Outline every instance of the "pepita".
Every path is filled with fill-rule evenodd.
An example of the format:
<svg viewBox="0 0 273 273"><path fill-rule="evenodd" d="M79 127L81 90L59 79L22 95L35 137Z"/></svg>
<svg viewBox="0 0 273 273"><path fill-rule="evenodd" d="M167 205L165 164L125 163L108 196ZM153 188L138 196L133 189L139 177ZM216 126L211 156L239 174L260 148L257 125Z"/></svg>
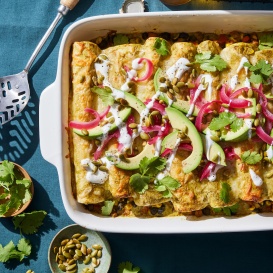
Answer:
<svg viewBox="0 0 273 273"><path fill-rule="evenodd" d="M129 126L129 128L134 129L138 127L139 126L135 123L130 123Z"/></svg>
<svg viewBox="0 0 273 273"><path fill-rule="evenodd" d="M58 252L58 247L54 247L54 254L57 254Z"/></svg>
<svg viewBox="0 0 273 273"><path fill-rule="evenodd" d="M160 114L160 112L156 110L154 111L152 111L151 114L152 116Z"/></svg>
<svg viewBox="0 0 273 273"><path fill-rule="evenodd" d="M79 243L80 244L76 244L76 248L79 249L81 248L81 244Z"/></svg>
<svg viewBox="0 0 273 273"><path fill-rule="evenodd" d="M76 260L72 259L71 259L66 263L69 265L75 264L76 262Z"/></svg>
<svg viewBox="0 0 273 273"><path fill-rule="evenodd" d="M83 253L80 251L82 250L76 249L75 252L76 255L80 257L81 257Z"/></svg>
<svg viewBox="0 0 273 273"><path fill-rule="evenodd" d="M166 79L165 77L160 77L159 82L161 83L165 83Z"/></svg>
<svg viewBox="0 0 273 273"><path fill-rule="evenodd" d="M144 132L141 132L140 135L141 139L146 140L148 140L150 138L148 134ZM94 247L93 246L93 248L94 248ZM95 249L96 249L96 248L95 247Z"/></svg>
<svg viewBox="0 0 273 273"><path fill-rule="evenodd" d="M86 257L87 254L87 246L84 244L82 244L81 251ZM104 167L104 166L100 166L103 167ZM107 167L105 167L105 168L106 168ZM107 171L108 171L108 170L107 169Z"/></svg>
<svg viewBox="0 0 273 273"><path fill-rule="evenodd" d="M68 252L64 251L63 254L64 257L68 259L71 259L72 257L72 255Z"/></svg>
<svg viewBox="0 0 273 273"><path fill-rule="evenodd" d="M174 77L171 83L173 84L171 85L176 85L178 81L178 78L176 77Z"/></svg>
<svg viewBox="0 0 273 273"><path fill-rule="evenodd" d="M159 91L165 93L167 92L167 87L163 86L160 86Z"/></svg>
<svg viewBox="0 0 273 273"><path fill-rule="evenodd" d="M167 95L172 101L174 97L173 96L168 90L167 93Z"/></svg>
<svg viewBox="0 0 273 273"><path fill-rule="evenodd" d="M100 258L102 257L102 250L98 250L97 257Z"/></svg>
<svg viewBox="0 0 273 273"><path fill-rule="evenodd" d="M75 264L73 264L66 267L66 269L67 271L75 269L77 265Z"/></svg>
<svg viewBox="0 0 273 273"><path fill-rule="evenodd" d="M195 87L195 84L193 83L188 83L187 85L189 89L190 87L190 89Z"/></svg>
<svg viewBox="0 0 273 273"><path fill-rule="evenodd" d="M180 91L178 87L177 86L173 86L173 89L175 93L179 93Z"/></svg>
<svg viewBox="0 0 273 273"><path fill-rule="evenodd" d="M181 88L185 86L185 83L183 82L178 82L176 85L176 87Z"/></svg>
<svg viewBox="0 0 273 273"><path fill-rule="evenodd" d="M247 93L248 98L251 98L253 95L253 90L251 89L249 89Z"/></svg>
<svg viewBox="0 0 273 273"><path fill-rule="evenodd" d="M262 108L261 105L262 104L257 104L256 107L256 111L257 113L261 113Z"/></svg>
<svg viewBox="0 0 273 273"><path fill-rule="evenodd" d="M101 250L103 247L101 245L97 244L93 244L92 247L93 249L97 250Z"/></svg>
<svg viewBox="0 0 273 273"><path fill-rule="evenodd" d="M61 271L65 272L66 270L66 266L63 264L59 264L58 267Z"/></svg>
<svg viewBox="0 0 273 273"><path fill-rule="evenodd" d="M104 172L108 172L109 171L107 167L102 165L102 166L99 167L99 171L100 170Z"/></svg>
<svg viewBox="0 0 273 273"><path fill-rule="evenodd" d="M94 249L96 250L93 250L91 254L90 255L92 259L94 257L97 256L98 250Z"/></svg>
<svg viewBox="0 0 273 273"><path fill-rule="evenodd" d="M65 257L64 256L59 254L58 256L58 260L59 259L63 261L65 260Z"/></svg>
<svg viewBox="0 0 273 273"><path fill-rule="evenodd" d="M77 239L83 234L79 233L74 234L72 235L72 239Z"/></svg>
<svg viewBox="0 0 273 273"><path fill-rule="evenodd" d="M220 139L217 135L213 135L209 137L212 139L210 140L217 141L215 142L220 141Z"/></svg>
<svg viewBox="0 0 273 273"><path fill-rule="evenodd" d="M84 264L86 265L90 262L91 258L88 254L83 261Z"/></svg>
<svg viewBox="0 0 273 273"><path fill-rule="evenodd" d="M67 244L64 249L65 250L69 249L73 249L75 246L75 244L73 243L71 244Z"/></svg>

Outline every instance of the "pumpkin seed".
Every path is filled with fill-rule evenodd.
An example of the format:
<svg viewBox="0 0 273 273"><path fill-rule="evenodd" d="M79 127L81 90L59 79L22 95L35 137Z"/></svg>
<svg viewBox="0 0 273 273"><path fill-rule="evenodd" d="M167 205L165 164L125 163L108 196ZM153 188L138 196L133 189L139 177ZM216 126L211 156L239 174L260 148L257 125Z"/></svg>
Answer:
<svg viewBox="0 0 273 273"><path fill-rule="evenodd" d="M55 261L58 262L59 258L58 255L59 257L59 253L57 253L55 257Z"/></svg>
<svg viewBox="0 0 273 273"><path fill-rule="evenodd" d="M64 257L68 259L71 259L72 257L73 256L69 253L65 251L64 250L63 255Z"/></svg>
<svg viewBox="0 0 273 273"><path fill-rule="evenodd" d="M100 258L102 257L102 250L98 250L97 257Z"/></svg>
<svg viewBox="0 0 273 273"><path fill-rule="evenodd" d="M254 120L254 125L257 126L258 126L260 122L258 118Z"/></svg>
<svg viewBox="0 0 273 273"><path fill-rule="evenodd" d="M73 243L71 244L67 244L64 249L64 250L71 249L75 247L75 244Z"/></svg>
<svg viewBox="0 0 273 273"><path fill-rule="evenodd" d="M223 84L218 84L216 88L217 91L221 89L222 85Z"/></svg>
<svg viewBox="0 0 273 273"><path fill-rule="evenodd" d="M97 256L98 250L94 249L96 250L93 250L91 254L90 255L92 259L94 257Z"/></svg>
<svg viewBox="0 0 273 273"><path fill-rule="evenodd" d="M89 268L89 272L87 273L94 273L95 271L94 267L91 265Z"/></svg>
<svg viewBox="0 0 273 273"><path fill-rule="evenodd" d="M109 171L107 167L102 165L102 166L99 167L99 171L100 170L104 172L108 172Z"/></svg>
<svg viewBox="0 0 273 273"><path fill-rule="evenodd" d="M213 135L209 137L212 139L210 140L217 141L215 142L220 141L220 139L217 135Z"/></svg>
<svg viewBox="0 0 273 273"><path fill-rule="evenodd" d="M102 246L98 244L94 244L93 246L92 244L92 248L96 250L101 250L103 247Z"/></svg>
<svg viewBox="0 0 273 273"><path fill-rule="evenodd" d="M171 88L169 88L168 92L172 94L173 95L174 94L174 90Z"/></svg>
<svg viewBox="0 0 273 273"><path fill-rule="evenodd" d="M189 83L187 84L188 88L194 88L195 86L195 84L193 83Z"/></svg>
<svg viewBox="0 0 273 273"><path fill-rule="evenodd" d="M168 90L167 92L167 95L172 101L174 97Z"/></svg>
<svg viewBox="0 0 273 273"><path fill-rule="evenodd" d="M54 247L54 254L57 254L58 252L58 247Z"/></svg>
<svg viewBox="0 0 273 273"><path fill-rule="evenodd" d="M58 267L61 271L65 272L66 270L66 266L63 264L59 264Z"/></svg>
<svg viewBox="0 0 273 273"><path fill-rule="evenodd" d="M142 132L141 131L140 136L143 140L148 140L150 138L148 134L144 132ZM93 248L94 248L94 247L93 246Z"/></svg>
<svg viewBox="0 0 273 273"><path fill-rule="evenodd" d="M171 85L176 85L178 81L178 78L176 77L174 77L171 83L173 84Z"/></svg>
<svg viewBox="0 0 273 273"><path fill-rule="evenodd" d="M160 86L159 89L160 92L166 93L167 91L167 87L163 86Z"/></svg>
<svg viewBox="0 0 273 273"><path fill-rule="evenodd" d="M126 106L128 105L128 103L125 99L121 98L119 101L121 105Z"/></svg>
<svg viewBox="0 0 273 273"><path fill-rule="evenodd" d="M256 108L257 113L261 113L261 109L262 110L261 104L258 104L257 103Z"/></svg>
<svg viewBox="0 0 273 273"><path fill-rule="evenodd" d="M160 112L156 110L154 111L152 111L151 114L152 116L160 114Z"/></svg>
<svg viewBox="0 0 273 273"><path fill-rule="evenodd" d="M138 127L139 126L135 123L130 123L129 126L129 128L134 129Z"/></svg>
<svg viewBox="0 0 273 273"><path fill-rule="evenodd" d="M160 77L159 82L161 83L165 83L166 79L165 77Z"/></svg>
<svg viewBox="0 0 273 273"><path fill-rule="evenodd" d="M64 256L59 254L58 256L58 260L59 259L63 261L65 261L65 257Z"/></svg>
<svg viewBox="0 0 273 273"><path fill-rule="evenodd" d="M75 264L76 262L76 260L72 259L71 259L66 263L69 265Z"/></svg>
<svg viewBox="0 0 273 273"><path fill-rule="evenodd" d="M251 98L253 95L253 90L251 89L249 89L247 93L248 98Z"/></svg>
<svg viewBox="0 0 273 273"><path fill-rule="evenodd" d="M95 143L98 147L101 143L101 141L97 139L96 138Z"/></svg>
<svg viewBox="0 0 273 273"><path fill-rule="evenodd" d="M194 77L195 79L196 75L196 70L194 69L193 68L191 73L192 77Z"/></svg>
<svg viewBox="0 0 273 273"><path fill-rule="evenodd" d="M58 254L62 254L62 247L59 247Z"/></svg>
<svg viewBox="0 0 273 273"><path fill-rule="evenodd" d="M84 244L82 244L81 251L86 257L87 254L87 246ZM100 167L105 167L103 166L102 166Z"/></svg>
<svg viewBox="0 0 273 273"><path fill-rule="evenodd" d="M177 86L173 86L173 89L175 93L179 93L180 91L178 87Z"/></svg>
<svg viewBox="0 0 273 273"><path fill-rule="evenodd" d="M77 239L83 234L79 233L76 233L72 235L72 239Z"/></svg>
<svg viewBox="0 0 273 273"><path fill-rule="evenodd" d="M75 264L73 264L66 267L66 269L67 271L75 269L77 265Z"/></svg>
<svg viewBox="0 0 273 273"><path fill-rule="evenodd" d="M176 87L181 88L185 86L185 83L183 82L178 82L176 85Z"/></svg>
<svg viewBox="0 0 273 273"><path fill-rule="evenodd" d="M80 251L82 250L76 249L75 252L76 255L80 257L81 257L83 253Z"/></svg>
<svg viewBox="0 0 273 273"><path fill-rule="evenodd" d="M76 244L76 248L79 249L81 248L81 244L79 243L80 244Z"/></svg>
<svg viewBox="0 0 273 273"><path fill-rule="evenodd" d="M84 241L88 238L87 237L86 235L82 235L77 239L80 241Z"/></svg>
<svg viewBox="0 0 273 273"><path fill-rule="evenodd" d="M80 258L76 253L73 257L74 260L79 260Z"/></svg>
<svg viewBox="0 0 273 273"><path fill-rule="evenodd" d="M84 264L86 265L90 262L91 258L88 254L83 261Z"/></svg>
<svg viewBox="0 0 273 273"><path fill-rule="evenodd" d="M149 118L147 117L145 117L145 126L148 127L151 125L150 122Z"/></svg>
<svg viewBox="0 0 273 273"><path fill-rule="evenodd" d="M273 171L271 171L265 174L266 178L271 178L273 175Z"/></svg>
<svg viewBox="0 0 273 273"><path fill-rule="evenodd" d="M100 265L100 261L101 260L97 259L96 263L93 263L92 261L92 266L94 267L98 267Z"/></svg>

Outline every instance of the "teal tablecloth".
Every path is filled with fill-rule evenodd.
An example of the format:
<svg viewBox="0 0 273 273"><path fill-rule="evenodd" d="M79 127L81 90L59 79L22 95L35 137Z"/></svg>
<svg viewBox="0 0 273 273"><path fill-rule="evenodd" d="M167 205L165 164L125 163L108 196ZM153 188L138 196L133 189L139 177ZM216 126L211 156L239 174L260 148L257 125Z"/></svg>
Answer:
<svg viewBox="0 0 273 273"><path fill-rule="evenodd" d="M65 211L61 200L56 169L41 157L39 145L39 129L38 116L39 98L44 88L54 81L56 73L57 58L60 42L65 29L73 22L82 18L102 14L118 13L123 1L119 0L80 0L78 6L63 19L49 39L30 71L29 75L32 98L21 117L0 128L0 160L9 159L23 165L33 178L35 185L35 194L29 210L46 210L48 214L38 234L28 236L33 246L32 255L21 262L0 263L0 273L13 272L24 273L27 269L31 269L38 273L50 273L47 258L47 252L49 244L56 232L65 226L72 223ZM273 243L273 231L264 232L212 234L151 235L104 233L111 245L113 256L110 273L116 273L118 264L123 261L130 261L141 268L143 273L213 273L246 272L250 273L263 272L272 272L271 257L271 251ZM0 0L0 75L7 75L19 72L24 68L34 48L56 15L59 2L54 0ZM193 10L220 9L227 10L238 9L269 10L273 9L273 3L237 2L230 2L194 0L188 4L174 8L166 6L158 0L146 0L148 11ZM11 219L0 219L0 244L5 245L11 240L17 243L21 235L14 229Z"/></svg>

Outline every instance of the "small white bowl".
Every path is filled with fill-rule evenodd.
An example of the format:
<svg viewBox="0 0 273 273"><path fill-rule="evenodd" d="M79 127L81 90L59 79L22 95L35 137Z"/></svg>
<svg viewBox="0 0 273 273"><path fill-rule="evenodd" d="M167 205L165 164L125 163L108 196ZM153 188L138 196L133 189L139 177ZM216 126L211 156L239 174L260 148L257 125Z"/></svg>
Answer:
<svg viewBox="0 0 273 273"><path fill-rule="evenodd" d="M58 264L56 261L56 255L54 252L54 248L57 247L59 248L61 246L61 242L65 239L70 239L74 234L79 233L87 235L87 239L83 242L87 247L91 248L95 244L102 246L102 257L100 258L100 262L99 266L95 268L95 273L107 273L110 267L111 261L111 251L110 246L108 242L102 233L87 229L83 227L76 224L73 224L62 229L57 233L51 242L48 252L48 260L50 268L53 273L63 273L63 271L58 268ZM92 264L90 263L86 265L81 261L77 261L77 268L78 268L77 272L81 273L83 269L88 267Z"/></svg>

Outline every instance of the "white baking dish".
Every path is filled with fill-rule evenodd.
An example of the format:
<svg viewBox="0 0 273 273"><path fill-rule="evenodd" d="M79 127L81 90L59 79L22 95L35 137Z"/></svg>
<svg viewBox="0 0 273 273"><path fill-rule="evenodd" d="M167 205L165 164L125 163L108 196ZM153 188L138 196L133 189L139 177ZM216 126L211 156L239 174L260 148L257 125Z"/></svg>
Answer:
<svg viewBox="0 0 273 273"><path fill-rule="evenodd" d="M68 145L66 128L68 123L68 100L70 60L69 55L72 42L79 40L89 40L102 35L106 35L111 30L125 33L150 31L157 32L192 32L196 31L207 32L229 32L235 30L246 32L273 30L273 12L267 11L197 11L187 12L171 12L112 15L87 18L74 23L65 33L60 47L57 76L55 82L46 88L41 95L40 106L40 130L41 152L45 159L57 167L62 198L66 210L71 219L79 225L96 230L111 232L156 233L222 232L265 230L273 229L273 214L253 215L238 218L222 217L213 218L209 217L195 218L176 217L147 219L131 218L117 218L101 217L93 215L84 209L84 207L76 202L72 195L70 177L70 165L68 157Z"/></svg>

